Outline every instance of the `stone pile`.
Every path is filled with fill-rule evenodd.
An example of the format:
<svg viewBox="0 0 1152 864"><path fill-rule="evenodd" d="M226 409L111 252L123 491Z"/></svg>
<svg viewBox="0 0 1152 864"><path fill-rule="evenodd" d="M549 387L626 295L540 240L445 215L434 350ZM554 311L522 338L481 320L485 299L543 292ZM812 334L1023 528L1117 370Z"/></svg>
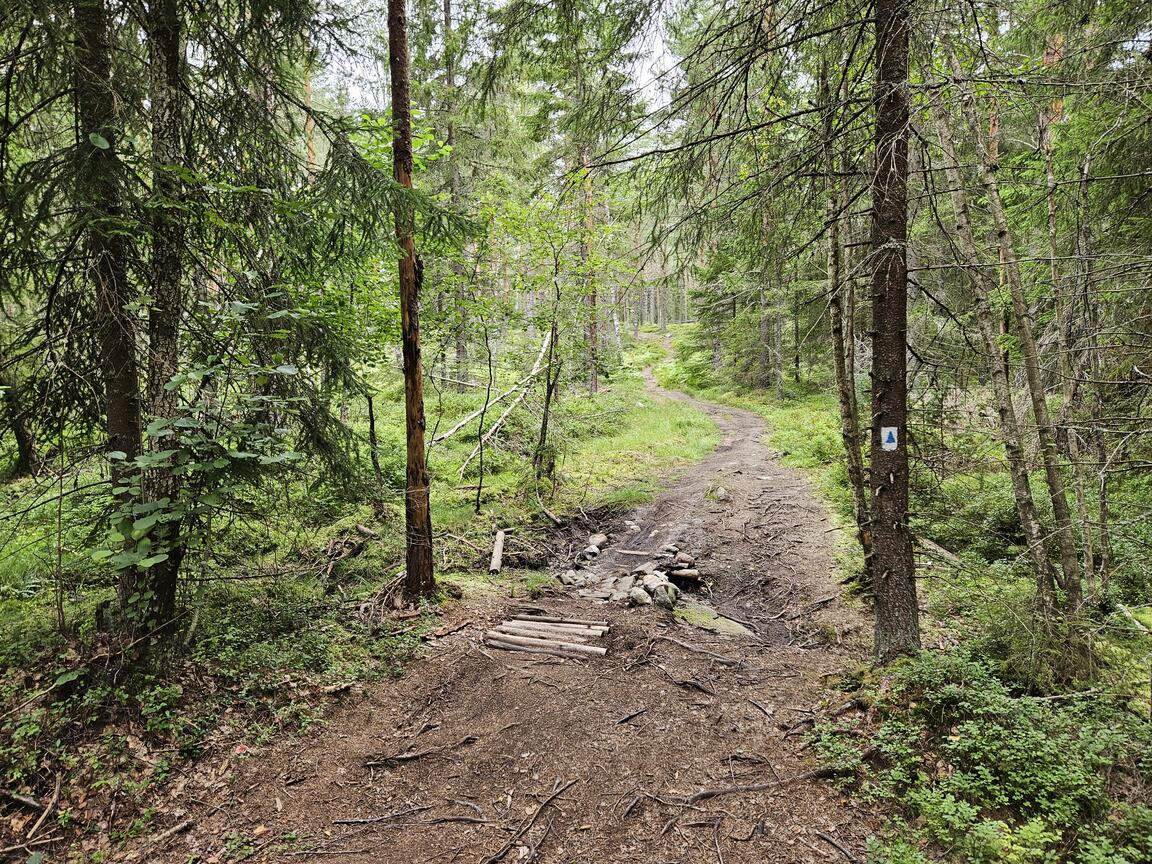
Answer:
<svg viewBox="0 0 1152 864"><path fill-rule="evenodd" d="M674 608L680 598L682 588L694 588L700 585L700 574L691 555L681 551L674 545L668 545L645 562L629 570L621 568L606 576L589 572L580 572L571 568L558 576L561 583L576 590L580 596L612 602L625 602L637 606L655 605L670 610ZM591 561L599 556L609 539L603 533L589 536L588 544L581 555L582 561Z"/></svg>

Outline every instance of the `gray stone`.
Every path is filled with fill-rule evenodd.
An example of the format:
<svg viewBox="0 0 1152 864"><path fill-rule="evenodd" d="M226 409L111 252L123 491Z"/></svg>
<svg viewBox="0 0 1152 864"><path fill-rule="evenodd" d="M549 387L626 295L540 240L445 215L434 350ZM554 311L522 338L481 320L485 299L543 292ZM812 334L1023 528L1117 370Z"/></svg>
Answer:
<svg viewBox="0 0 1152 864"><path fill-rule="evenodd" d="M651 593L655 591L659 586L669 584L663 573L656 571L645 575L641 582L644 589Z"/></svg>
<svg viewBox="0 0 1152 864"><path fill-rule="evenodd" d="M574 570L570 569L559 575L559 581L565 585L574 586L582 585L584 581L581 577L578 576Z"/></svg>
<svg viewBox="0 0 1152 864"><path fill-rule="evenodd" d="M652 595L652 599L655 604L663 608L670 610L674 609L679 592L677 588L669 583L658 586Z"/></svg>
<svg viewBox="0 0 1152 864"><path fill-rule="evenodd" d="M689 568L693 566L695 562L694 556L684 552L677 552L673 560L674 565L676 565L682 568Z"/></svg>
<svg viewBox="0 0 1152 864"><path fill-rule="evenodd" d="M589 537L588 542L589 546L594 546L599 549L604 547L608 542L608 536L602 533L598 533Z"/></svg>
<svg viewBox="0 0 1152 864"><path fill-rule="evenodd" d="M583 553L583 556L588 559L592 559L598 557L600 553L600 549L594 545L588 545Z"/></svg>
<svg viewBox="0 0 1152 864"><path fill-rule="evenodd" d="M635 577L631 576L625 576L619 579L616 586L618 591L629 592L635 584Z"/></svg>
<svg viewBox="0 0 1152 864"><path fill-rule="evenodd" d="M654 572L657 568L659 566L657 562L650 560L637 565L633 567L631 572L634 574L646 574Z"/></svg>
<svg viewBox="0 0 1152 864"><path fill-rule="evenodd" d="M726 488L722 486L718 486L715 490L715 497L717 501L727 502L732 500L731 495Z"/></svg>
<svg viewBox="0 0 1152 864"><path fill-rule="evenodd" d="M617 579L611 576L601 580L600 587L604 590L619 590L617 584Z"/></svg>
<svg viewBox="0 0 1152 864"><path fill-rule="evenodd" d="M650 605L653 601L651 597L642 587L633 587L628 596L631 603L638 606Z"/></svg>
<svg viewBox="0 0 1152 864"><path fill-rule="evenodd" d="M613 602L621 601L629 598L629 592L627 591L616 590L612 592L608 599Z"/></svg>

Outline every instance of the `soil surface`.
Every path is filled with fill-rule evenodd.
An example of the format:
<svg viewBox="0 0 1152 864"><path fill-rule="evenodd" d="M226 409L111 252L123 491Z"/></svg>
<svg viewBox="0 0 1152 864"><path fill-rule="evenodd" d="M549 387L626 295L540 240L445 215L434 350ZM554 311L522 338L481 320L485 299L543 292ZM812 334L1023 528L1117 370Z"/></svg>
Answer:
<svg viewBox="0 0 1152 864"><path fill-rule="evenodd" d="M867 650L864 621L841 601L833 572L830 522L801 475L776 463L763 443L764 421L750 412L691 400L714 419L724 439L712 456L684 470L654 502L621 520L594 569L604 574L645 560L625 552L658 551L668 543L694 555L709 586L697 599L744 625L748 632L714 633L665 610L592 600L559 591L530 605L549 614L611 621L606 657L583 660L502 651L482 645L482 632L526 607L506 598L466 599L454 604L444 623L469 624L442 638L400 678L347 694L320 730L293 741L233 756L196 776L183 830L136 850L129 859L168 862L291 861L390 864L528 862L808 862L862 859L865 839L877 829L877 816L858 808L827 781L809 777L818 766L806 741L807 721L845 701L830 686L838 672L861 661ZM689 398L660 391L657 398Z"/></svg>

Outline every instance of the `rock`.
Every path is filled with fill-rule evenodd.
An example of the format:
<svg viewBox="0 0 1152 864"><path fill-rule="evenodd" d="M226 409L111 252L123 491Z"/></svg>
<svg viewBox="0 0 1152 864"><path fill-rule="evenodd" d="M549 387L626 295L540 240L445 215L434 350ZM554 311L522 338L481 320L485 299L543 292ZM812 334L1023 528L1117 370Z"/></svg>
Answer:
<svg viewBox="0 0 1152 864"><path fill-rule="evenodd" d="M666 583L657 587L652 595L652 599L655 604L668 610L673 610L680 591L672 583Z"/></svg>
<svg viewBox="0 0 1152 864"><path fill-rule="evenodd" d="M602 590L619 590L617 583L617 578L609 576L600 582L600 586Z"/></svg>
<svg viewBox="0 0 1152 864"><path fill-rule="evenodd" d="M570 569L559 575L559 581L563 584L571 586L578 586L583 584L584 580L576 574L575 570Z"/></svg>
<svg viewBox="0 0 1152 864"><path fill-rule="evenodd" d="M714 493L716 501L727 502L732 500L731 495L726 488L722 486L717 486Z"/></svg>
<svg viewBox="0 0 1152 864"><path fill-rule="evenodd" d="M593 546L602 549L608 542L608 536L602 533L598 533L589 537L588 541L589 547Z"/></svg>
<svg viewBox="0 0 1152 864"><path fill-rule="evenodd" d="M628 575L630 576L625 576L619 579L616 586L617 590L626 593L630 591L635 584L635 577Z"/></svg>
<svg viewBox="0 0 1152 864"><path fill-rule="evenodd" d="M671 553L675 553L679 552L679 547L674 544L668 544L662 547L662 551Z"/></svg>
<svg viewBox="0 0 1152 864"><path fill-rule="evenodd" d="M680 568L689 568L693 566L695 562L694 556L684 552L677 552L673 560L674 565Z"/></svg>
<svg viewBox="0 0 1152 864"><path fill-rule="evenodd" d="M590 560L599 556L600 552L599 546L589 544L582 554L584 557Z"/></svg>
<svg viewBox="0 0 1152 864"><path fill-rule="evenodd" d="M643 606L652 604L653 600L651 596L642 588L637 586L632 588L628 596L631 603L638 606Z"/></svg>
<svg viewBox="0 0 1152 864"><path fill-rule="evenodd" d="M650 593L654 592L657 588L663 585L669 584L667 579L662 572L657 571L646 575L642 578L641 583L644 589Z"/></svg>
<svg viewBox="0 0 1152 864"><path fill-rule="evenodd" d="M657 562L650 560L634 566L631 571L632 574L648 574L654 572L657 568L659 566Z"/></svg>
<svg viewBox="0 0 1152 864"><path fill-rule="evenodd" d="M702 581L698 570L692 569L683 569L685 570L672 571L669 575L669 580L680 587L698 588Z"/></svg>
<svg viewBox="0 0 1152 864"><path fill-rule="evenodd" d="M610 602L615 602L624 600L629 598L629 592L626 591L616 590L608 598Z"/></svg>
<svg viewBox="0 0 1152 864"><path fill-rule="evenodd" d="M624 524L626 526L630 533L635 533L640 531L641 527L635 522L631 520L625 520Z"/></svg>

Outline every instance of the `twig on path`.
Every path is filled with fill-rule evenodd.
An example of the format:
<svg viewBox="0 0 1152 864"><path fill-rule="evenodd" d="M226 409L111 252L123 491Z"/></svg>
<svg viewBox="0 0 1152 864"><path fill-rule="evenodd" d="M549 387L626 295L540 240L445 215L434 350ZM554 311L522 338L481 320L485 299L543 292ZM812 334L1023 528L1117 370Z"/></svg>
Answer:
<svg viewBox="0 0 1152 864"><path fill-rule="evenodd" d="M772 718L773 712L754 699L748 698L746 701L762 712L765 716L771 719Z"/></svg>
<svg viewBox="0 0 1152 864"><path fill-rule="evenodd" d="M831 777L835 772L833 768L824 766L778 781L763 783L703 789L675 802L682 805L690 805L700 801L731 794L738 794L773 790L808 780Z"/></svg>
<svg viewBox="0 0 1152 864"><path fill-rule="evenodd" d="M359 849L333 850L314 849L310 850L291 851L283 853L286 856L332 856L370 853L372 850L365 848Z"/></svg>
<svg viewBox="0 0 1152 864"><path fill-rule="evenodd" d="M479 739L475 736L470 735L453 744L416 751L410 751L384 757L380 759L365 762L365 767L390 767L399 763L412 761L426 756L441 754L474 743Z"/></svg>
<svg viewBox="0 0 1152 864"><path fill-rule="evenodd" d="M54 792L49 804L44 808L40 816L27 834L25 839L29 840L33 839L48 817L56 807L60 799L61 793L63 776L61 773L57 773Z"/></svg>
<svg viewBox="0 0 1152 864"><path fill-rule="evenodd" d="M647 707L641 707L641 708L628 714L616 721L617 725L625 723L648 711Z"/></svg>
<svg viewBox="0 0 1152 864"><path fill-rule="evenodd" d="M485 859L481 864L494 864L502 858L516 843L523 834L531 828L544 809L555 799L578 781L577 777L558 787L541 802L529 817L522 821L519 827L499 851Z"/></svg>
<svg viewBox="0 0 1152 864"><path fill-rule="evenodd" d="M744 661L728 657L724 655L718 654L702 647L691 644L669 636L658 635L653 638L657 641L666 641L677 645L688 650L706 655L725 665L738 666L744 665Z"/></svg>
<svg viewBox="0 0 1152 864"><path fill-rule="evenodd" d="M431 806L418 806L394 813L362 818L349 818L333 820L333 824L340 825L364 825L377 823L387 821L431 809Z"/></svg>
<svg viewBox="0 0 1152 864"><path fill-rule="evenodd" d="M837 850L852 864L860 864L859 859L854 856L848 849L833 837L820 830L814 830L810 833L832 846Z"/></svg>
<svg viewBox="0 0 1152 864"><path fill-rule="evenodd" d="M28 849L34 847L55 843L64 840L63 835L56 835L50 837L27 841L6 847L0 848L0 854L5 854Z"/></svg>

